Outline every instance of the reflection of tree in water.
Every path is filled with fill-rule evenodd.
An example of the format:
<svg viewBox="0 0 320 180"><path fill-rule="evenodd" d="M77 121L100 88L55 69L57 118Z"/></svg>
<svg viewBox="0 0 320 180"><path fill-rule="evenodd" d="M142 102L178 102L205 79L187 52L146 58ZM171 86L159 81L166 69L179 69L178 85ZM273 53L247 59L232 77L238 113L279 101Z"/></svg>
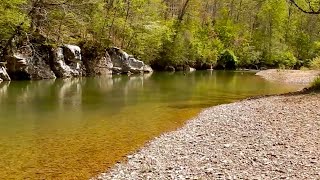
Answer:
<svg viewBox="0 0 320 180"><path fill-rule="evenodd" d="M81 84L83 83L82 79L78 78L70 78L68 79L64 79L60 81L56 81L56 86L59 87L58 90L57 95L58 93L57 101L58 99L59 109L61 110L65 109L79 110L82 104L82 91Z"/></svg>
<svg viewBox="0 0 320 180"><path fill-rule="evenodd" d="M16 112L28 114L34 113L45 114L47 113L52 114L59 112L59 114L67 112L74 113L75 111L79 112L87 110L94 110L98 111L102 109L106 112L118 112L121 108L127 104L137 103L138 101L139 92L143 92L144 83L150 76L133 76L129 77L125 76L104 76L93 78L83 78L61 79L54 80L34 81L4 82L0 83L0 103L3 104L2 110L7 109L11 109L10 113Z"/></svg>
<svg viewBox="0 0 320 180"><path fill-rule="evenodd" d="M220 100L224 97L235 97L247 95L249 92L268 91L275 87L256 77L252 77L252 73L236 73L220 71L209 72L200 72L187 74L181 73L156 73L152 75L120 76L104 76L92 78L83 78L63 79L40 81L13 82L9 83L4 82L0 84L0 103L4 104L2 112L6 109L10 109L20 113L33 113L54 115L54 113L65 114L85 112L89 111L99 113L103 112L106 116L117 113L127 106L131 106L140 103L172 103L182 105L191 100L205 101L210 98L212 99L216 98Z"/></svg>
<svg viewBox="0 0 320 180"><path fill-rule="evenodd" d="M0 89L6 93L0 99L1 99L0 103L3 104L1 113L4 113L6 108L8 114L10 113L11 116L18 115L23 115L23 113L28 113L33 111L36 113L47 108L46 101L47 95L55 80L49 80L45 81L27 81L11 82L6 84L2 84L1 86L6 85Z"/></svg>

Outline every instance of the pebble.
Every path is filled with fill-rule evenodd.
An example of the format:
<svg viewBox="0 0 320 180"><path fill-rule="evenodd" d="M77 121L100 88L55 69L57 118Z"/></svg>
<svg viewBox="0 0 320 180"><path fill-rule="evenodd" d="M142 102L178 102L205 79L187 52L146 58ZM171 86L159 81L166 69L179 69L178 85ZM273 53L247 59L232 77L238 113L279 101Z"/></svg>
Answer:
<svg viewBox="0 0 320 180"><path fill-rule="evenodd" d="M230 104L222 105L206 109L196 117L187 122L185 126L175 131L164 134L147 144L134 154L128 156L128 161L117 164L107 172L99 175L97 179L169 179L286 179L294 177L294 179L320 179L320 142L320 128L319 117L320 109L314 107L320 107L320 93L274 96L246 100Z"/></svg>

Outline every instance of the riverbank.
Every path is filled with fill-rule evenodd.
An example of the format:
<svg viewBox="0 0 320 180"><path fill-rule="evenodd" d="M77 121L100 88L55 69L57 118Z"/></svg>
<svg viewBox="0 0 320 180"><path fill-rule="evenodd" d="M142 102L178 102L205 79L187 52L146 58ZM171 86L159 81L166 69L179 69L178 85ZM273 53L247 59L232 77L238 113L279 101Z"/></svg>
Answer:
<svg viewBox="0 0 320 180"><path fill-rule="evenodd" d="M309 85L319 74L320 76L320 71L312 70L286 70L272 69L268 69L270 70L259 71L256 75L260 76L267 80L272 81L280 82L284 83L295 84Z"/></svg>
<svg viewBox="0 0 320 180"><path fill-rule="evenodd" d="M299 95L287 95L267 97L242 101L230 104L222 105L206 109L195 118L191 120L179 130L165 134L155 139L137 152L128 156L127 162L117 164L107 173L100 175L99 179L185 179L246 178L251 179L255 178L262 179L274 178L315 179L320 177L320 145L318 141L320 137L320 94L301 94ZM298 79L291 78L290 82L303 82Z"/></svg>

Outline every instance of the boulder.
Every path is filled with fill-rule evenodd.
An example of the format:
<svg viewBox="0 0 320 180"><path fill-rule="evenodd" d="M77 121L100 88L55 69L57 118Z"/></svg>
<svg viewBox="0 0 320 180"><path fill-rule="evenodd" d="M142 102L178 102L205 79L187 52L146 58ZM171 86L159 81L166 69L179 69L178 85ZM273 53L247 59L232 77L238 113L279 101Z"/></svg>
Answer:
<svg viewBox="0 0 320 180"><path fill-rule="evenodd" d="M17 47L13 48L12 53L7 55L5 59L7 62L7 67L8 73L12 79L19 80L30 80L53 79L57 78L51 69L49 64L51 51L50 47L44 45L28 44L23 45L25 46Z"/></svg>
<svg viewBox="0 0 320 180"><path fill-rule="evenodd" d="M123 73L122 70L122 68L118 67L113 67L112 69L112 73L115 74L119 74Z"/></svg>
<svg viewBox="0 0 320 180"><path fill-rule="evenodd" d="M148 65L144 65L143 68L144 73L152 73L153 72L153 68L152 70L151 66Z"/></svg>
<svg viewBox="0 0 320 180"><path fill-rule="evenodd" d="M0 82L3 81L11 81L11 79L7 72L5 67L5 63L4 62L0 62Z"/></svg>
<svg viewBox="0 0 320 180"><path fill-rule="evenodd" d="M165 72L166 71L174 72L175 70L176 69L172 66L166 66L165 68Z"/></svg>
<svg viewBox="0 0 320 180"><path fill-rule="evenodd" d="M56 48L53 51L53 70L57 77L63 78L76 77L82 76L81 61L81 51L80 47L72 45L64 45L64 46Z"/></svg>
<svg viewBox="0 0 320 180"><path fill-rule="evenodd" d="M64 55L66 60L68 61L77 62L81 62L81 51L80 47L75 45L66 44L62 47L64 50Z"/></svg>
<svg viewBox="0 0 320 180"><path fill-rule="evenodd" d="M196 71L196 69L191 67L187 65L188 66L186 66L182 69L186 72L192 72Z"/></svg>
<svg viewBox="0 0 320 180"><path fill-rule="evenodd" d="M115 47L114 47L106 49L109 55L110 55L113 66L113 69L114 73L130 73L137 74L145 72L152 72L152 70L150 66L145 66L144 62L136 59L131 55L129 55L125 52L119 48Z"/></svg>
<svg viewBox="0 0 320 180"><path fill-rule="evenodd" d="M93 46L89 46L91 47L84 47L82 53L83 51L83 63L85 67L87 76L104 75L108 75L112 74L113 63L112 63L110 55L104 50L100 50L97 48Z"/></svg>
<svg viewBox="0 0 320 180"><path fill-rule="evenodd" d="M129 60L129 64L132 68L133 67L137 69L143 69L144 65L145 65L144 62L138 60L133 57L129 57L128 62Z"/></svg>
<svg viewBox="0 0 320 180"><path fill-rule="evenodd" d="M113 65L111 61L110 56L107 55L107 56L98 57L89 62L87 62L86 67L86 71L88 76L103 75L107 75L112 74L112 71Z"/></svg>

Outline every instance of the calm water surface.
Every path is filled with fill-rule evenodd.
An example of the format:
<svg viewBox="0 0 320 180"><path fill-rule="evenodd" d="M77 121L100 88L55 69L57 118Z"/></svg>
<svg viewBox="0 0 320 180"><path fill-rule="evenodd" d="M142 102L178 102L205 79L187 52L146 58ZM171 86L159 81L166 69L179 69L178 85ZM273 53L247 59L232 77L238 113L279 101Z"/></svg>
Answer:
<svg viewBox="0 0 320 180"><path fill-rule="evenodd" d="M145 142L166 131L170 131L182 126L186 120L196 115L204 108L219 104L233 102L251 96L286 92L296 90L300 87L272 83L264 80L249 72L242 72L204 71L184 75L183 73L154 73L153 75L128 77L122 76L58 80L0 83L0 179L86 179L102 172L124 157L128 153L133 151L142 146Z"/></svg>

